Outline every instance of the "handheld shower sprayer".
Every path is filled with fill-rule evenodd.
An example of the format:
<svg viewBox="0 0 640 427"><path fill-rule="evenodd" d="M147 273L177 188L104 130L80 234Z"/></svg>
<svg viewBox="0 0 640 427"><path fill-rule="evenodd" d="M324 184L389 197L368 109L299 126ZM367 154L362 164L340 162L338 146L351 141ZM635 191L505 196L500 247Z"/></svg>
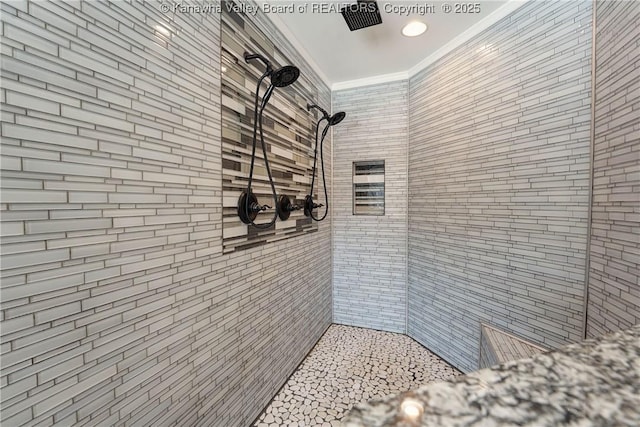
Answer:
<svg viewBox="0 0 640 427"><path fill-rule="evenodd" d="M326 110L315 104L307 104L307 110L309 111L314 108L318 110L322 113L322 117L317 121L315 136L316 143L314 151L314 159L312 177L312 181L309 195L306 196L304 204L304 214L316 221L321 221L325 219L328 213L328 195L326 185L325 172L323 156L323 142L330 127L336 125L346 118L346 112L339 112L331 116L330 117ZM322 134L320 140L320 152L325 202L324 204L316 204L313 200L313 192L315 181L318 147L318 135L320 124L325 119L327 123L322 131ZM320 219L313 215L313 210L325 206L325 213Z"/></svg>
<svg viewBox="0 0 640 427"><path fill-rule="evenodd" d="M257 228L266 229L272 227L278 216L277 209L272 219L268 224L259 225L254 222L259 212L272 209L272 206L260 205L257 198L252 189L253 176L257 138L259 134L265 164L272 192L274 207L278 206L278 199L267 155L266 145L264 140L262 119L264 110L275 88L288 86L296 81L300 73L298 68L290 65L274 70L269 60L259 54L251 54L244 52L244 60L248 62L257 59L264 63L267 68L258 80L255 97L254 108L254 118L252 140L252 151L248 184L246 190L242 192L239 198L237 209L238 215L243 223L252 225ZM268 75L271 81L259 105L259 95L261 84Z"/></svg>

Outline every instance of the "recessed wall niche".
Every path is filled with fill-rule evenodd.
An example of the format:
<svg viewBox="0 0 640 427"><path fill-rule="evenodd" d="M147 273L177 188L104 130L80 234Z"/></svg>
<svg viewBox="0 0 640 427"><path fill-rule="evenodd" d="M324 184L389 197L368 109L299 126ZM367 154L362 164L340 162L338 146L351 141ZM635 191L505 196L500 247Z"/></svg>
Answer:
<svg viewBox="0 0 640 427"><path fill-rule="evenodd" d="M251 159L255 93L257 82L264 69L260 61L244 62L243 52L258 53L268 58L275 69L288 64L301 66L291 61L243 14L223 9L221 19L222 147L223 235L223 252L228 253L303 234L317 231L317 224L303 214L302 210L294 211L287 221L277 220L273 227L265 230L243 224L237 214L237 202L242 191L246 189ZM306 110L307 103L318 98L317 89L302 73L293 85L276 89L264 111L263 123L265 143L273 177L278 195L285 194L291 199L292 204L302 204L310 189L313 161L315 115ZM252 187L260 203L270 205L273 209L259 214L256 223L268 223L276 211L258 138ZM265 92L269 81L267 77L261 86L260 97Z"/></svg>
<svg viewBox="0 0 640 427"><path fill-rule="evenodd" d="M353 215L372 215L383 216L385 213L385 164L384 160L373 160L371 161L363 161L353 162Z"/></svg>

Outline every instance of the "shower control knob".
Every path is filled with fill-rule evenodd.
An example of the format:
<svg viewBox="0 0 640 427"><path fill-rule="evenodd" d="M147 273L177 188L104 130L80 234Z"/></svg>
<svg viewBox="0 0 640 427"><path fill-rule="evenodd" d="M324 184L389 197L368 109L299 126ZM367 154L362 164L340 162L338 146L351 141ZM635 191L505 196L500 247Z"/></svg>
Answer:
<svg viewBox="0 0 640 427"><path fill-rule="evenodd" d="M291 212L298 210L303 209L303 206L291 204L291 199L286 195L280 195L278 199L277 210L279 216L281 220L286 221L290 216Z"/></svg>
<svg viewBox="0 0 640 427"><path fill-rule="evenodd" d="M322 204L318 204L314 202L311 195L307 195L305 199L304 206L304 212L305 216L311 216L313 210L325 206Z"/></svg>
<svg viewBox="0 0 640 427"><path fill-rule="evenodd" d="M288 204L284 209L289 212L297 211L298 210L303 209L303 206L298 205Z"/></svg>
<svg viewBox="0 0 640 427"><path fill-rule="evenodd" d="M265 204L266 205L260 205L256 203L251 206L251 210L255 211L253 212L258 212L267 210L268 209L272 209L272 207Z"/></svg>
<svg viewBox="0 0 640 427"><path fill-rule="evenodd" d="M256 219L259 212L267 210L272 209L271 206L259 204L257 198L253 192L249 192L243 191L238 201L237 210L240 220L245 224L251 224Z"/></svg>

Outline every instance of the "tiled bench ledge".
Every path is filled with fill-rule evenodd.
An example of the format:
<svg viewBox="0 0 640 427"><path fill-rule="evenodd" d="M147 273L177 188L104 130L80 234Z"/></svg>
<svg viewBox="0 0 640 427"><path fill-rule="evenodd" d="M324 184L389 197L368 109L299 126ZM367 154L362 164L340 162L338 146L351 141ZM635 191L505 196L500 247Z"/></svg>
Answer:
<svg viewBox="0 0 640 427"><path fill-rule="evenodd" d="M479 357L479 369L486 368L512 360L516 360L530 357L536 354L548 351L547 349L526 341L508 333L497 329L485 324L481 324L480 356Z"/></svg>

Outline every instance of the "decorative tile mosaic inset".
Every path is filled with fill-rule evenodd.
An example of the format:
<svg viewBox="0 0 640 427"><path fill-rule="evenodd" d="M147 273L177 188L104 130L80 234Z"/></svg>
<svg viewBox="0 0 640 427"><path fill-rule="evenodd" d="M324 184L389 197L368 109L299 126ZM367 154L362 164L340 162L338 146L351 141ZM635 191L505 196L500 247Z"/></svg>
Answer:
<svg viewBox="0 0 640 427"><path fill-rule="evenodd" d="M326 332L314 348L254 424L255 427L298 426L320 426L325 427L340 426L340 420L353 405L367 400L414 389L430 382L448 380L460 374L456 369L406 335L334 324Z"/></svg>
<svg viewBox="0 0 640 427"><path fill-rule="evenodd" d="M237 214L237 201L242 191L246 189L251 160L255 94L257 82L265 68L264 64L257 60L247 64L244 59L244 52L257 53L269 59L275 70L286 64L300 66L289 60L245 15L224 9L221 18L222 126L223 249L226 253L255 246L312 231L317 231L317 225L304 215L302 210L294 211L286 222L277 220L274 226L264 230L243 224ZM317 87L302 73L296 82L289 86L276 89L263 113L263 126L265 143L277 194L289 196L293 205L301 205L309 191L311 182L316 114L308 112L306 108L307 102L315 102L318 97ZM260 204L270 205L272 209L259 214L256 223L262 224L270 222L276 210L258 137L252 187ZM260 97L265 93L270 81L268 77L261 84Z"/></svg>

